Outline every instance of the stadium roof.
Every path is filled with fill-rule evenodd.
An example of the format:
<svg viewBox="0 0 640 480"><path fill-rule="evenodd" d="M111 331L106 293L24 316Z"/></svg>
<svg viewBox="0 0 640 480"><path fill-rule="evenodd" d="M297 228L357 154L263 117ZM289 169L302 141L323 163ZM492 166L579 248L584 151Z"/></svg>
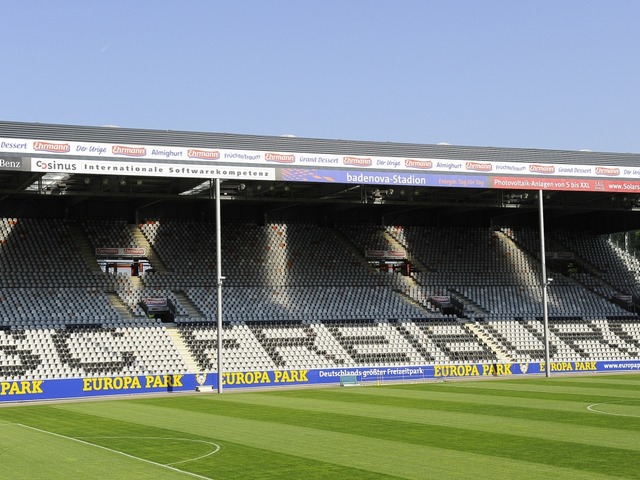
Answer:
<svg viewBox="0 0 640 480"><path fill-rule="evenodd" d="M189 147L209 149L253 150L283 152L314 152L330 155L347 155L451 160L479 162L533 163L559 165L612 165L640 168L640 154L603 152L419 144L307 138L288 136L268 136L164 130L133 129L108 126L98 127L0 121L0 138L68 142ZM413 186L401 187L385 185L357 185L341 183L321 183L289 181L242 180L241 182L227 181L223 183L225 199L247 202L379 203L380 198L385 204L429 208L455 207L476 208L535 207L535 192L500 190L488 188L453 188ZM208 182L197 178L149 177L49 173L0 169L0 199L29 197L44 193L74 197L76 203L89 198L102 198L109 201L119 198L138 199L139 203L162 199L180 202L188 199L210 199L212 193ZM566 209L607 210L618 209L632 211L640 207L634 195L606 192L569 192L557 191L548 193L549 206Z"/></svg>
<svg viewBox="0 0 640 480"><path fill-rule="evenodd" d="M198 145L203 148L220 148L275 151L318 152L329 154L373 155L408 158L413 157L453 160L531 162L561 164L604 165L609 164L633 167L640 167L640 154L607 152L488 147L460 146L445 144L422 144L305 138L287 135L279 136L268 136L164 130L135 129L106 126L101 127L12 122L0 121L0 137L19 138L34 138L53 141L57 140L114 143L178 146L191 146Z"/></svg>

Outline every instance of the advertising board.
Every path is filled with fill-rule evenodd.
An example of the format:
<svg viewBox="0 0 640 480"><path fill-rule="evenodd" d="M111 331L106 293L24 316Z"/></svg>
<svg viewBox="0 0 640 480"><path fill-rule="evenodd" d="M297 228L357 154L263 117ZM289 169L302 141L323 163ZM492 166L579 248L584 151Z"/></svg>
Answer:
<svg viewBox="0 0 640 480"><path fill-rule="evenodd" d="M480 363L445 365L356 367L329 369L259 370L223 373L222 383L223 389L256 388L313 385L339 385L344 377L354 378L360 384L380 384L384 382L412 382L448 380L459 378L513 377L528 375L544 374L545 366L543 362L526 363ZM0 402L10 402L63 399L87 397L195 391L199 387L216 388L218 383L217 372L208 373L97 377L14 381L0 381ZM640 372L640 360L592 361L552 362L550 370L551 374Z"/></svg>

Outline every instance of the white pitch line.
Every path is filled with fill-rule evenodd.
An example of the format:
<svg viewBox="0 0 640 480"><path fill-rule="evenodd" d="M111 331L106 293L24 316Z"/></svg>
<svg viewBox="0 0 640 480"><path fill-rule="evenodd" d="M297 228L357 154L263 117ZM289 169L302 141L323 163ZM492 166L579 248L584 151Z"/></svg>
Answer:
<svg viewBox="0 0 640 480"><path fill-rule="evenodd" d="M628 400L622 400L618 402L604 402L592 404L587 406L587 410L588 410L594 413L609 415L614 416L630 417L635 418L640 418L640 415L632 415L615 413L598 410L594 408L600 405L607 405L624 402Z"/></svg>
<svg viewBox="0 0 640 480"><path fill-rule="evenodd" d="M176 437L155 437L123 436L92 436L90 437L77 437L81 439L138 439L161 440L174 440L187 442L200 443L206 444L214 447L213 450L203 455L185 460L168 463L162 465L174 465L196 461L213 455L220 451L221 447L215 443L202 440Z"/></svg>
<svg viewBox="0 0 640 480"><path fill-rule="evenodd" d="M174 467L131 455L126 453L76 438L63 435L33 427L28 425L16 423L16 424L25 428L76 442L101 449L136 460L144 462L153 465L168 469L175 472L180 473L204 480L214 480L209 477L207 477L179 469Z"/></svg>

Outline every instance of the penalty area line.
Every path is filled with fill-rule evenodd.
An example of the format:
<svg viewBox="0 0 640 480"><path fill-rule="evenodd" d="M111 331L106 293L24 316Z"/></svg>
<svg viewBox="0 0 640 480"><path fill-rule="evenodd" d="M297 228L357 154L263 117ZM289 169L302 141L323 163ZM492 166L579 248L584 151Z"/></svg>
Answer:
<svg viewBox="0 0 640 480"><path fill-rule="evenodd" d="M602 414L613 416L618 416L634 418L640 418L640 415L633 415L617 413L609 412L594 408L603 405L612 405L618 403L622 403L628 401L628 399L623 400L608 402L604 402L591 404L587 406L587 410L593 413Z"/></svg>
<svg viewBox="0 0 640 480"><path fill-rule="evenodd" d="M192 462L203 459L218 453L221 449L220 445L216 444L217 443L202 440L176 437L160 437L118 436L91 436L89 437L79 437L79 439L137 439L160 440L175 440L183 442L188 442L205 444L214 447L211 451L200 456L174 462L167 463L163 465L173 465Z"/></svg>
<svg viewBox="0 0 640 480"><path fill-rule="evenodd" d="M93 443L76 438L48 431L27 425L18 423L14 424L31 430L61 438L73 441L78 443L97 448L116 454L166 469L179 473L204 480L212 480L211 478L176 468L169 465L166 465L139 457Z"/></svg>

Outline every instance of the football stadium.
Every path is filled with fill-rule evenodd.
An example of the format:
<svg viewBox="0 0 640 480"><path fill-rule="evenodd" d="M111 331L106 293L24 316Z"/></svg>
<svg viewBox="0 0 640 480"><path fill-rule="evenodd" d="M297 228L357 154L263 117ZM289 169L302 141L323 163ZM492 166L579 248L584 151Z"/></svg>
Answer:
<svg viewBox="0 0 640 480"><path fill-rule="evenodd" d="M325 479L562 478L640 478L640 257L640 154L395 143L44 124L0 121L0 434L1 478L191 478L214 479L285 478Z"/></svg>

